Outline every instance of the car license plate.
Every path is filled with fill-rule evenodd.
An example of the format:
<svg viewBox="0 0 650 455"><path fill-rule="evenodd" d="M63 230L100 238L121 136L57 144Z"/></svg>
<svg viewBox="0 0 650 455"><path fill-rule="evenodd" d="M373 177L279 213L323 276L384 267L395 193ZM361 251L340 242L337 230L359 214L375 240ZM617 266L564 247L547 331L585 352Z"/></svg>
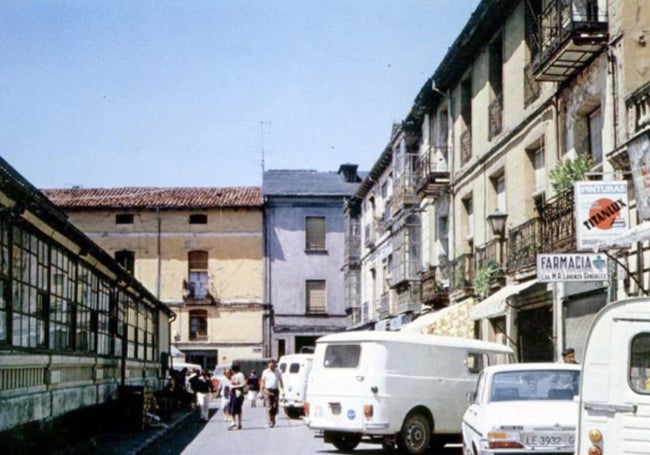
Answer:
<svg viewBox="0 0 650 455"><path fill-rule="evenodd" d="M571 432L537 432L535 433L524 433L522 434L524 445L534 447L573 447L575 444L575 435Z"/></svg>

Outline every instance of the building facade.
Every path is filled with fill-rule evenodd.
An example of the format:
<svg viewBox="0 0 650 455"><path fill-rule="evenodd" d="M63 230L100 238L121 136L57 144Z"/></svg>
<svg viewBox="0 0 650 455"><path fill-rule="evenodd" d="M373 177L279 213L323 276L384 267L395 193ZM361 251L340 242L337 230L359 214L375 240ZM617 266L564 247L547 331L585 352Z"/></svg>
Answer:
<svg viewBox="0 0 650 455"><path fill-rule="evenodd" d="M37 453L83 429L87 430L117 416L111 412L123 386L145 386L151 391L162 390L170 351L170 324L175 314L141 283L128 274L117 262L69 221L47 198L0 158L0 443L6 453Z"/></svg>
<svg viewBox="0 0 650 455"><path fill-rule="evenodd" d="M470 335L511 345L523 361L554 360L565 346L574 346L580 357L589 323L597 311L609 300L640 291L632 278L642 278L647 251L641 246L619 253L618 280L577 282L539 282L535 263L539 253L577 254L575 207L572 191L559 188L554 170L567 163L588 162L584 180L627 180L631 197L632 216L636 217L628 149L647 145L650 64L645 42L649 5L642 1L614 2L590 0L482 1L441 62L415 98L412 109L391 137L404 137L402 161L415 154L414 175L405 194L415 194L417 200L410 210L421 218L420 268L408 287L419 288L421 313L433 309L410 326L433 333ZM362 228L362 241L369 266L361 275L362 302L349 301L349 306L360 305L360 313L389 321L399 317L399 285L391 288L392 247L386 242L402 224L403 213L388 210L394 204L392 196L383 196L402 182L394 161L398 150L393 147L392 156L383 151L374 167L383 171L359 190L359 217L368 228Z"/></svg>
<svg viewBox="0 0 650 455"><path fill-rule="evenodd" d="M45 190L45 194L68 215L71 222L93 239L175 312L176 316L171 325L171 343L185 355L186 362L199 364L209 369L220 363L229 363L238 358L262 358L265 354L263 287L262 201L259 187L236 187L232 188L166 188L58 189Z"/></svg>
<svg viewBox="0 0 650 455"><path fill-rule="evenodd" d="M276 357L314 347L317 337L346 329L346 311L344 299L345 228L343 213L346 201L354 192L359 184L356 165L342 165L337 173L306 170L272 170L264 172L263 189L265 209L265 238L266 282L265 299L272 308L269 330L270 336L270 355Z"/></svg>

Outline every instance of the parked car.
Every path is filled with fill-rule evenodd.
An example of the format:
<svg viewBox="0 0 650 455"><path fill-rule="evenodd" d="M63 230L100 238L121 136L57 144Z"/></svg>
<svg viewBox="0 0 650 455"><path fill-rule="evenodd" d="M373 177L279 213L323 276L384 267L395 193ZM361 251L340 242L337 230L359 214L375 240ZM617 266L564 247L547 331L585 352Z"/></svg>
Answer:
<svg viewBox="0 0 650 455"><path fill-rule="evenodd" d="M578 401L580 377L580 365L553 363L530 363L493 366L485 368L479 376L475 392L468 394L469 406L463 417L462 431L464 455L493 455L506 453L527 454L574 454L575 434L578 417Z"/></svg>
<svg viewBox="0 0 650 455"><path fill-rule="evenodd" d="M284 388L284 392L280 397L280 404L289 418L296 419L304 415L304 402L306 395L309 374L311 370L313 361L313 354L294 354L282 356L279 360L278 368L282 374L282 379Z"/></svg>

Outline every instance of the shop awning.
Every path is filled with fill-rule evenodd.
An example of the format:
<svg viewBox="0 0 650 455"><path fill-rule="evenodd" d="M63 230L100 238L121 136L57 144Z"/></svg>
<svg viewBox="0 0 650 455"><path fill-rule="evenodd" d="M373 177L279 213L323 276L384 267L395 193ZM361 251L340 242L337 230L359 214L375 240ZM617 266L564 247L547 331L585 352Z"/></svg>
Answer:
<svg viewBox="0 0 650 455"><path fill-rule="evenodd" d="M413 321L402 325L400 329L401 331L420 332L437 322L445 319L446 318L452 318L459 315L456 314L472 302L466 302L458 304L452 305L439 310L430 312L420 316Z"/></svg>
<svg viewBox="0 0 650 455"><path fill-rule="evenodd" d="M537 283L537 280L530 280L525 282L513 285L506 286L477 304L469 310L470 319L475 320L500 316L504 315L506 313L507 305L507 299L514 295L518 294L529 288Z"/></svg>

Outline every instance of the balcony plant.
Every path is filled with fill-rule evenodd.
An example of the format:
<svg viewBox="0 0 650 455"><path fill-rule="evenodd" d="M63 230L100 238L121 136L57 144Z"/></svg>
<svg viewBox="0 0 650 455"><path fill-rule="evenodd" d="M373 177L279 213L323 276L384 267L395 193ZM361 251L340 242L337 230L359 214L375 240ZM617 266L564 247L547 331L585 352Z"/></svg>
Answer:
<svg viewBox="0 0 650 455"><path fill-rule="evenodd" d="M567 159L558 163L549 173L551 186L555 190L556 194L560 194L572 189L573 183L584 179L586 175L594 165L590 155L580 154L574 159Z"/></svg>
<svg viewBox="0 0 650 455"><path fill-rule="evenodd" d="M474 288L476 295L482 299L486 298L490 293L493 284L503 271L501 265L492 260L484 262L477 271L474 283Z"/></svg>

